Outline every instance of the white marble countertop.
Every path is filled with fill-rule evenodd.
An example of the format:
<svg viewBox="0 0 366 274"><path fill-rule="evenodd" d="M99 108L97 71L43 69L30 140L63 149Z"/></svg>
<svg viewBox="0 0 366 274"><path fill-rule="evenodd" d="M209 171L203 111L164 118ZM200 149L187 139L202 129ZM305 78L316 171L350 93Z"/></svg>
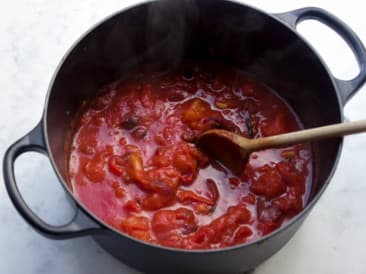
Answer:
<svg viewBox="0 0 366 274"><path fill-rule="evenodd" d="M110 0L106 1L92 0L75 1L69 0L57 0L53 1L41 0L3 0L0 14L0 156L9 145L31 129L40 119L48 84L57 65L65 52L78 37L91 26L113 12L132 4L137 1ZM337 171L330 185L295 237L277 254L256 269L255 274L329 273L336 274L357 274L366 273L366 216L366 184L365 179L366 133L355 136L347 137ZM27 274L44 274L48 273L61 274L136 273L104 252L93 240L87 237L73 240L58 241L46 239L33 230L20 216L11 204L2 182L0 188L0 273ZM16 172L21 190L30 206L42 217L54 224L63 224L72 214L72 208L68 204L46 158L35 153L29 153L20 157L16 165ZM366 44L366 21L362 0L335 1L299 0L295 1L289 0L276 1L270 0L249 0L245 2L271 12L280 12L306 6L316 6L324 8L346 21ZM347 48L334 42L335 35L324 32L321 26L308 22L301 25L300 29L321 53L335 74L342 78L350 78L358 72L354 60ZM345 114L351 121L366 118L366 86L346 105Z"/></svg>

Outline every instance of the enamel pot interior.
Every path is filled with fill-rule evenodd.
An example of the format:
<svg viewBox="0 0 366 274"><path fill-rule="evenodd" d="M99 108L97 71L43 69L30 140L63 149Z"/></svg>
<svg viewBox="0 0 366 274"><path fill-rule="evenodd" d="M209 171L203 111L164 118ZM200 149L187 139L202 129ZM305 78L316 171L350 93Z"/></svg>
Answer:
<svg viewBox="0 0 366 274"><path fill-rule="evenodd" d="M200 1L160 1L143 4L117 14L100 24L82 38L67 55L60 67L50 88L45 115L46 130L45 134L48 141L50 156L55 167L67 188L67 151L65 151L65 141L70 140L70 125L82 102L94 96L98 89L108 83L124 77L143 65L150 64L165 68L174 67L186 59L202 59L221 62L250 73L277 92L295 109L306 128L314 127L342 121L342 112L337 93L331 77L317 55L295 32L273 17L249 7L231 2L202 0ZM341 147L341 138L313 144L315 161L313 194L323 189L331 175Z"/></svg>

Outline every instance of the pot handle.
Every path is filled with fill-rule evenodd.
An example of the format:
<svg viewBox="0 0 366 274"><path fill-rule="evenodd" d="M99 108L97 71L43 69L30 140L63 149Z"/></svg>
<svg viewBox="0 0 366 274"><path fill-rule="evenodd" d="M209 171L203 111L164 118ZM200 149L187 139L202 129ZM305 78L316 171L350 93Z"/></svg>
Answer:
<svg viewBox="0 0 366 274"><path fill-rule="evenodd" d="M304 20L313 19L325 24L339 34L342 38L349 46L353 52L357 60L360 70L358 75L354 79L348 80L341 80L333 76L333 78L340 92L340 97L344 106L349 100L358 90L362 86L366 80L366 50L361 41L358 37L346 24L336 17L328 12L322 9L314 7L307 7L283 13L275 14L273 15L296 31L297 24Z"/></svg>
<svg viewBox="0 0 366 274"><path fill-rule="evenodd" d="M67 224L60 226L56 226L48 224L40 218L28 207L18 189L14 174L14 163L18 156L26 152L33 151L48 155L44 139L42 128L43 123L41 121L32 131L20 139L15 143L9 147L4 156L3 165L3 173L5 185L10 198L20 215L33 227L42 234L50 238L59 239L64 239L78 237L93 234L103 229L99 227L82 213L78 207L73 219Z"/></svg>

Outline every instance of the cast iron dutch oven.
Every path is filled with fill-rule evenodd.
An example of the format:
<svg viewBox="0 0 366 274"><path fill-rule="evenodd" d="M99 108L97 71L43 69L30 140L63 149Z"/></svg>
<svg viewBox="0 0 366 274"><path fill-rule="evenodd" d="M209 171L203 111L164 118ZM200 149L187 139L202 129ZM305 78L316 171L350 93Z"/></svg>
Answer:
<svg viewBox="0 0 366 274"><path fill-rule="evenodd" d="M3 164L5 184L10 197L14 205L27 222L45 236L55 239L64 239L90 235L106 250L125 263L144 272L159 273L238 273L252 269L275 253L292 237L326 188L336 167L341 152L342 138L335 139L313 144L315 164L313 194L310 202L303 211L280 229L254 242L217 250L182 250L158 246L137 240L117 231L99 219L74 197L68 183L65 142L70 136L70 124L82 101L92 97L99 88L105 84L120 78L145 64L153 64L169 67L177 65L185 58L198 58L218 61L249 72L275 90L290 103L300 116L306 128L344 121L342 108L366 80L366 50L353 31L337 18L320 8L304 8L281 14L269 14L248 6L227 1L209 0L186 0L166 1L162 0L142 4L116 14L105 20L84 35L70 50L60 64L49 87L42 120L33 130L10 147L6 153ZM18 190L14 175L13 165L16 158L26 151L37 151L48 155L54 169L67 193L77 205L77 212L73 221L63 226L51 226L42 220L29 209ZM360 66L360 71L357 77L349 81L340 80L334 77L312 47L296 33L296 23L307 19L315 19L335 30L348 44L354 53Z"/></svg>

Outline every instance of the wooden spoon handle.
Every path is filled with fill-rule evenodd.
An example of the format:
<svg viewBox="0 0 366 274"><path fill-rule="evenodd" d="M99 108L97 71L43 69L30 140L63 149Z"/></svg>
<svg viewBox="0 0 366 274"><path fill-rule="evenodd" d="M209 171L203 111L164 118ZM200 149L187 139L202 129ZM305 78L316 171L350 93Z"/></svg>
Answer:
<svg viewBox="0 0 366 274"><path fill-rule="evenodd" d="M283 134L261 138L255 139L251 139L248 145L249 150L251 151L273 147L284 147L295 144L306 142L316 141L324 139L343 136L362 132L366 132L366 120L359 120L361 121L349 122L325 126L309 129Z"/></svg>

